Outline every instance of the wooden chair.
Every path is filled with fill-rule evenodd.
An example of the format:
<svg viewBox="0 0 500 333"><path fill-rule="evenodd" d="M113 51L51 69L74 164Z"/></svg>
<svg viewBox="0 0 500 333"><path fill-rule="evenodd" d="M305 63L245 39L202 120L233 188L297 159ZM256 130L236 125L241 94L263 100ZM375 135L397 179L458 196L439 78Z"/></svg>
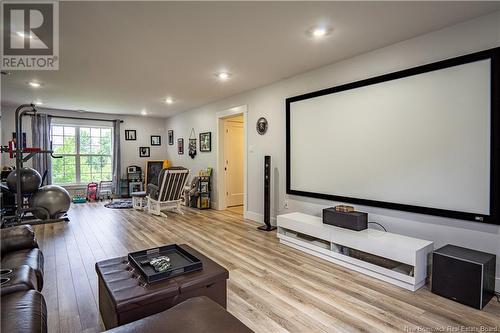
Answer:
<svg viewBox="0 0 500 333"><path fill-rule="evenodd" d="M147 193L147 208L149 213L156 215L162 215L161 210L173 210L182 215L183 213L180 208L182 200L183 191L188 179L189 173L188 169L180 167L172 167L167 169L162 169L158 178L158 185L152 184L148 184Z"/></svg>

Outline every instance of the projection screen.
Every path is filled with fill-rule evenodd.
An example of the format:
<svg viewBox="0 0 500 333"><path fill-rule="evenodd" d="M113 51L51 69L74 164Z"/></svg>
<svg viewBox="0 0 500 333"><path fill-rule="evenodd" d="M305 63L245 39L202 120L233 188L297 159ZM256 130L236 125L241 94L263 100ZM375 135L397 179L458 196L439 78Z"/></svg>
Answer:
<svg viewBox="0 0 500 333"><path fill-rule="evenodd" d="M287 99L287 193L453 217L483 221L491 215L490 198L491 187L492 107L491 89L492 79L492 57L484 57L478 60L458 64L452 61L438 63Z"/></svg>

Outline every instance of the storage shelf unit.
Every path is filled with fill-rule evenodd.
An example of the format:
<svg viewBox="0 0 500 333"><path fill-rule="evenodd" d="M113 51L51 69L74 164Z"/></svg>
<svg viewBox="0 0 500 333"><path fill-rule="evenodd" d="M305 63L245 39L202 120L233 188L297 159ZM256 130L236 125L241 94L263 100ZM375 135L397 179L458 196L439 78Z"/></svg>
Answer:
<svg viewBox="0 0 500 333"><path fill-rule="evenodd" d="M277 235L281 243L362 273L413 291L417 290L425 284L427 275L427 263L429 255L433 250L433 242L372 229L366 229L362 231L355 231L321 223L323 218L300 213L291 213L278 216L277 221L278 230Z"/></svg>
<svg viewBox="0 0 500 333"><path fill-rule="evenodd" d="M209 209L211 206L211 189L210 176L199 176L198 189L197 209Z"/></svg>

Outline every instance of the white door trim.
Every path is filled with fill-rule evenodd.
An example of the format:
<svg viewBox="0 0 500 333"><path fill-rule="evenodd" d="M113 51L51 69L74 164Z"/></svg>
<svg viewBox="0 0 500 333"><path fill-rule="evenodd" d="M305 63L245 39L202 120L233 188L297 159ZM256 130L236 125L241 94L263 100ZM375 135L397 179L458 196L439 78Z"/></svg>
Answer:
<svg viewBox="0 0 500 333"><path fill-rule="evenodd" d="M217 165L216 169L217 173L217 182L216 186L217 190L217 201L216 210L223 210L227 208L226 199L226 195L224 171L224 135L223 131L225 118L232 117L238 115L243 115L244 121L243 127L244 129L244 172L244 197L243 202L244 208L244 212L246 212L248 203L247 200L248 196L247 191L248 188L247 183L247 175L248 135L248 110L247 105L242 105L221 111L216 113L217 123L216 141Z"/></svg>

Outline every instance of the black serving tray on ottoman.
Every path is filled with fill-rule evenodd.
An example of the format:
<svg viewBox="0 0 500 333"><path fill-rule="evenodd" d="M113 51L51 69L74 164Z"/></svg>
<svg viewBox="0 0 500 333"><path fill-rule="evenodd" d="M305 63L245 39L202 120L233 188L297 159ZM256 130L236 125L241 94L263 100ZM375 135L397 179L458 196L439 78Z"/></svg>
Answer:
<svg viewBox="0 0 500 333"><path fill-rule="evenodd" d="M134 252L128 254L128 260L138 271L144 278L146 283L151 283L181 275L191 272L201 270L203 265L199 259L176 244L172 244L155 248ZM142 262L150 260L159 256L166 256L170 258L171 267L163 272L157 272L150 264L141 264Z"/></svg>

